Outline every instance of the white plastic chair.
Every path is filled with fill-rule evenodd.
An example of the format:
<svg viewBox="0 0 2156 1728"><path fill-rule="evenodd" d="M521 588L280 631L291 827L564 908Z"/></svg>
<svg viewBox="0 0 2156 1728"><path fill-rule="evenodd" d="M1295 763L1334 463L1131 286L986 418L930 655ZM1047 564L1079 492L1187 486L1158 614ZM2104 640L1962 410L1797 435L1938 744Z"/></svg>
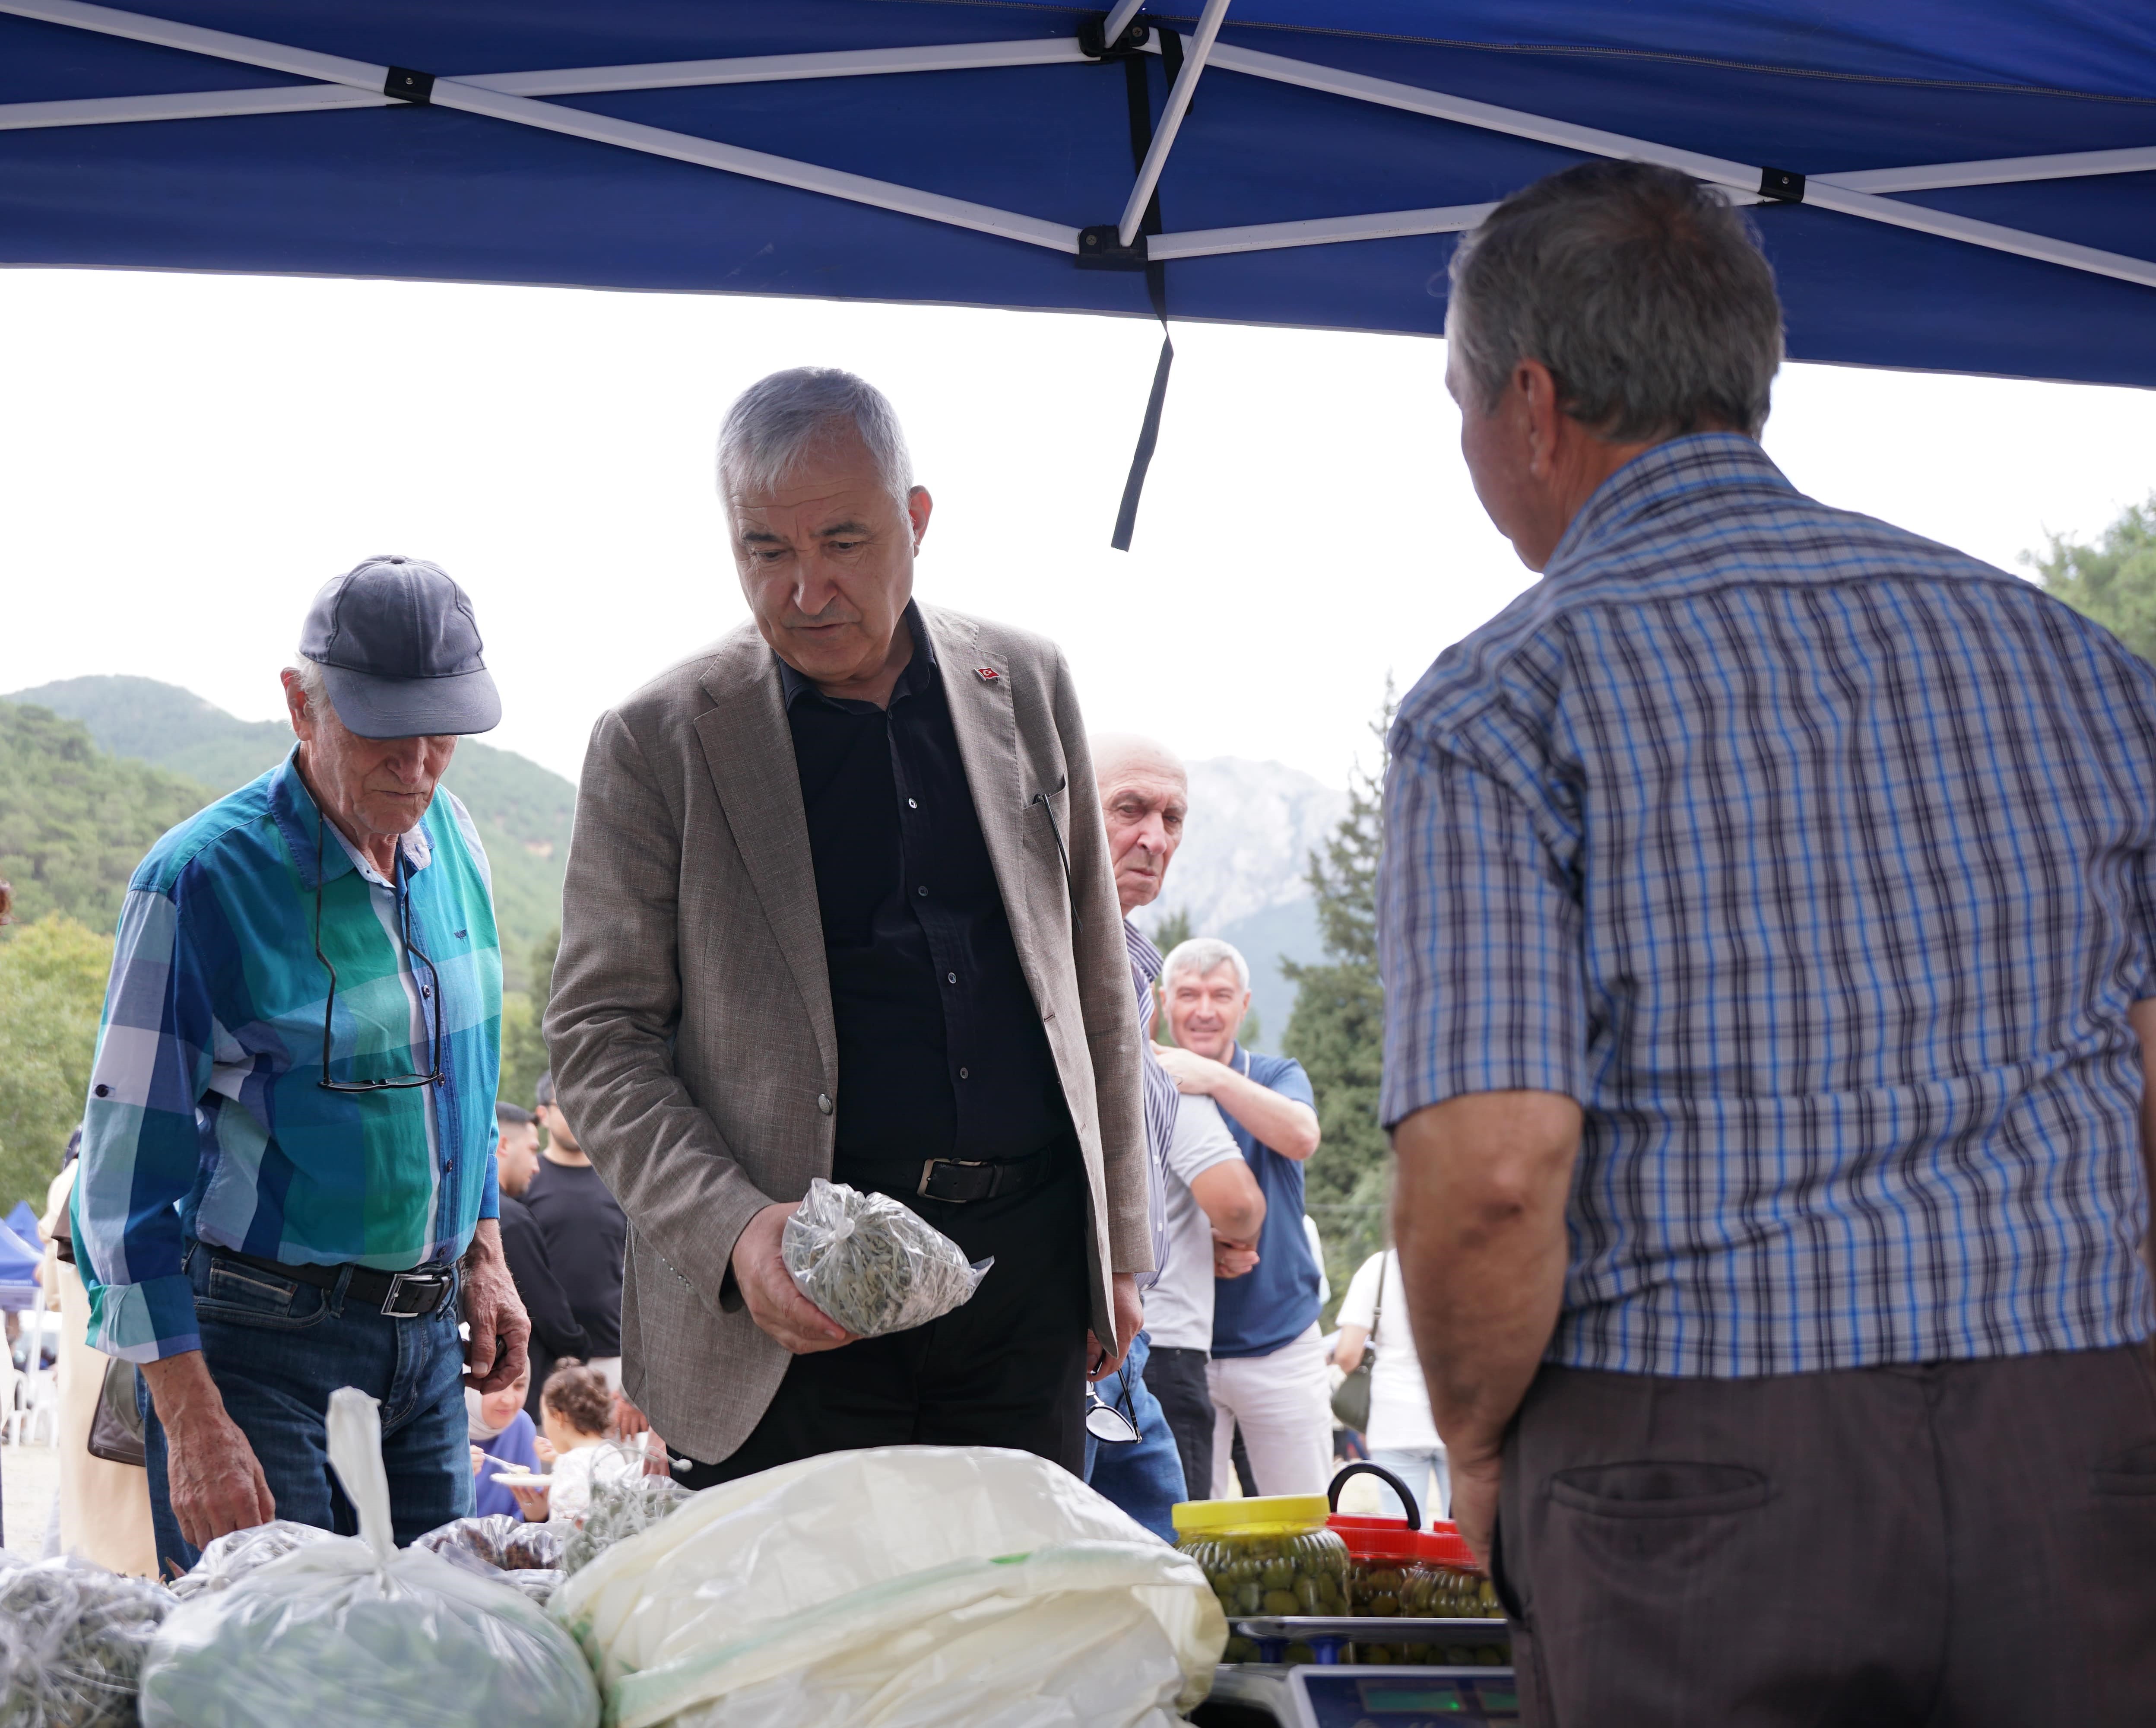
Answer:
<svg viewBox="0 0 2156 1728"><path fill-rule="evenodd" d="M59 1404L57 1365L49 1367L41 1363L46 1335L58 1340L60 1317L57 1312L33 1311L23 1314L23 1332L32 1340L28 1356L31 1366L14 1375L13 1395L5 1417L6 1442L17 1446L33 1443L41 1422L46 1446L56 1448L59 1443Z"/></svg>

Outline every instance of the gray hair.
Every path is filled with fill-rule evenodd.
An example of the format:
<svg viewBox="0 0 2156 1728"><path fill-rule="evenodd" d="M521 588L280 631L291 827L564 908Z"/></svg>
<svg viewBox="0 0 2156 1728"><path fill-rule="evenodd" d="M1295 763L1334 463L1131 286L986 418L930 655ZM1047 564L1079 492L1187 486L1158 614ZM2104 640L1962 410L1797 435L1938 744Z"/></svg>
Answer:
<svg viewBox="0 0 2156 1728"><path fill-rule="evenodd" d="M857 375L839 368L802 367L769 374L742 393L727 411L717 442L720 495L729 503L747 494L771 491L817 445L850 429L858 432L889 492L904 506L914 483L911 457L897 414L884 394Z"/></svg>
<svg viewBox="0 0 2156 1728"><path fill-rule="evenodd" d="M1233 965L1240 988L1247 992L1250 985L1250 971L1245 959L1233 944L1215 938L1196 938L1183 942L1169 953L1163 964L1160 980L1164 990L1180 971L1193 971L1202 978L1224 964Z"/></svg>
<svg viewBox="0 0 2156 1728"><path fill-rule="evenodd" d="M1622 443L1658 440L1718 424L1758 436L1769 413L1772 380L1784 355L1781 311L1773 275L1750 221L1717 191L1672 169L1634 161L1596 161L1558 172L1510 196L1460 243L1452 257L1446 334L1485 412L1492 410L1521 360L1539 360L1556 378L1563 411L1604 439Z"/></svg>
<svg viewBox="0 0 2156 1728"><path fill-rule="evenodd" d="M334 715L336 707L328 695L323 664L295 651L286 669L292 673L303 694L311 712Z"/></svg>

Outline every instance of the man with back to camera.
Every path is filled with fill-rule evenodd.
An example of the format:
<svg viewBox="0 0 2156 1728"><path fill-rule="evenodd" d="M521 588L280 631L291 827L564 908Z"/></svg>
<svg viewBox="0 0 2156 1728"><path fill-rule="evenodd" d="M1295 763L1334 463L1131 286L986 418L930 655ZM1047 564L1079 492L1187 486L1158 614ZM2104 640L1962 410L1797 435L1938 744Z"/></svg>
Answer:
<svg viewBox="0 0 2156 1728"><path fill-rule="evenodd" d="M1156 1273L1142 1285L1145 1321L1121 1371L1101 1382L1097 1395L1111 1407L1127 1407L1138 1435L1116 1444L1089 1439L1087 1481L1164 1540L1174 1540L1171 1509L1180 1499L1206 1498L1212 1474L1213 1412L1204 1377L1213 1325L1215 1244L1248 1252L1265 1216L1265 1202L1209 1100L1180 1097L1150 1038L1162 957L1128 919L1131 913L1157 900L1183 833L1188 813L1187 774L1180 760L1152 739L1112 734L1095 739L1095 769L1137 1005L1137 1036L1144 1067Z"/></svg>
<svg viewBox="0 0 2156 1728"><path fill-rule="evenodd" d="M530 1367L526 1408L538 1421L538 1396L557 1359L566 1356L583 1360L590 1354L589 1344L569 1299L552 1269L546 1238L525 1200L541 1165L539 1125L532 1113L513 1103L498 1100L495 1109L498 1129L497 1160L501 1234L505 1257L531 1326L528 1345Z"/></svg>
<svg viewBox="0 0 2156 1728"><path fill-rule="evenodd" d="M622 1208L583 1150L558 1103L552 1073L545 1073L536 1084L536 1119L547 1138L522 1198L545 1242L548 1266L562 1289L588 1344L586 1352L557 1350L553 1355L578 1355L584 1364L603 1375L617 1392L621 1391L621 1314L627 1222Z"/></svg>
<svg viewBox="0 0 2156 1728"><path fill-rule="evenodd" d="M1220 1244L1207 1377L1215 1417L1212 1494L1224 1498L1230 1479L1232 1439L1239 1426L1257 1490L1266 1495L1325 1492L1332 1472L1332 1427L1323 1345L1319 1326L1321 1275L1306 1222L1303 1165L1321 1143L1313 1089L1299 1062L1241 1047L1238 1036L1250 1006L1250 968L1239 949L1217 939L1196 938L1178 945L1165 960L1160 987L1174 1047L1161 1048L1158 1057L1182 1093L1214 1102L1265 1201L1265 1227L1254 1249Z"/></svg>
<svg viewBox="0 0 2156 1728"><path fill-rule="evenodd" d="M469 1510L471 1492L463 1387L511 1385L523 1369L526 1324L499 1241L493 1103L499 1069L501 969L487 861L468 814L439 784L460 735L491 729L501 712L468 598L434 565L384 556L331 581L315 599L283 686L298 744L284 763L169 831L138 867L124 902L85 1118L72 1231L98 1350L142 1365L152 1517L161 1565L186 1568L211 1538L278 1517L349 1531L352 1517L326 1464L328 1396L351 1385L382 1401L383 1455L400 1544Z"/></svg>
<svg viewBox="0 0 2156 1728"><path fill-rule="evenodd" d="M2047 1725L2146 1723L2156 1690L2156 1382L2148 1267L2148 1085L2156 1041L2156 671L2034 586L1938 544L1797 493L1757 445L1783 347L1775 285L1746 221L1718 193L1661 167L1607 162L1567 170L1505 200L1454 255L1446 368L1476 493L1540 583L1440 658L1402 705L1392 732L1379 906L1388 1036L1383 1108L1399 1160L1395 1224L1414 1333L1454 1476L1454 1511L1505 1597L1528 1721Z"/></svg>
<svg viewBox="0 0 2156 1728"><path fill-rule="evenodd" d="M1060 651L1036 636L916 602L913 566L932 512L889 401L849 373L798 368L752 384L727 412L718 462L732 550L752 621L635 694L596 726L582 782L547 1031L561 1105L631 1225L623 1314L625 1381L700 1487L831 1449L896 1443L1004 1444L1082 1469L1086 1382L1119 1362L1138 1321L1136 1277L1152 1265L1129 977L1082 721ZM856 1340L796 1289L781 1253L783 1225L816 1176L891 1195L993 1268L967 1304L921 1328Z"/></svg>

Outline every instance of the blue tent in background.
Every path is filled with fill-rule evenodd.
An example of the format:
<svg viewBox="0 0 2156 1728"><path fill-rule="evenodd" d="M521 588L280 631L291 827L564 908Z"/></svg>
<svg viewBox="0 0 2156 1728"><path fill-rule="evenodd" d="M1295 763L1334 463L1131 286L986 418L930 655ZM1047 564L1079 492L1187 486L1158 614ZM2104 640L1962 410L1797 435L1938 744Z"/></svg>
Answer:
<svg viewBox="0 0 2156 1728"><path fill-rule="evenodd" d="M28 1201L20 1201L3 1221L7 1228L34 1249L41 1249L38 1232L38 1216Z"/></svg>
<svg viewBox="0 0 2156 1728"><path fill-rule="evenodd" d="M145 13L51 0L0 0L0 264L324 274L957 303L1426 333L1441 330L1450 238L1508 191L1586 156L1636 156L1673 163L1753 203L1783 287L1796 358L2156 385L2156 9L2076 0L1204 0L1199 14L967 0L142 0ZM338 383L396 402L438 398L447 381L396 375ZM234 357L304 377L307 355Z"/></svg>
<svg viewBox="0 0 2156 1728"><path fill-rule="evenodd" d="M0 1228L0 1309L26 1309L36 1305L40 1290L32 1275L42 1259L42 1248L37 1245L34 1220L27 1242L16 1232L12 1215L4 1228ZM26 1206L18 1206L18 1211L28 1211Z"/></svg>

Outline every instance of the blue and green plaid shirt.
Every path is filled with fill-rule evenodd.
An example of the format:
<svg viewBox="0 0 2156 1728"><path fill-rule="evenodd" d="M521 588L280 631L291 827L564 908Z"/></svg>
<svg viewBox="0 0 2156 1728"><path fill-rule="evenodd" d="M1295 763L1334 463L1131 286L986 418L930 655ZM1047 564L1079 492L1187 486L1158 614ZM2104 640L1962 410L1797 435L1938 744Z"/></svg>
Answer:
<svg viewBox="0 0 2156 1728"><path fill-rule="evenodd" d="M124 904L87 1108L72 1228L91 1307L90 1343L106 1354L141 1362L200 1347L192 1288L181 1265L188 1237L286 1263L352 1263L391 1271L448 1262L463 1252L480 1217L497 1215L494 1106L499 1064L501 968L487 861L470 818L454 795L439 790L420 825L403 838L393 883L361 867L333 827L326 826L290 759L166 834L137 869ZM322 949L337 974L330 1078L362 1080L427 1072L439 1016L444 1079L435 1086L352 1095L321 1088L327 973L314 951L316 870L321 868ZM410 962L398 934L400 915L432 969Z"/></svg>
<svg viewBox="0 0 2156 1728"><path fill-rule="evenodd" d="M2152 1327L2139 1118L2143 1073L2128 1006L2156 993L2156 673L2107 633L2026 583L1934 543L1804 497L1748 439L1717 433L1660 445L1610 476L1579 512L1534 589L1441 656L1403 704L1392 732L1379 900L1386 1020L1384 1122L1462 1093L1521 1088L1563 1093L1582 1103L1585 1125L1568 1214L1571 1256L1552 1360L1583 1369L1730 1377L2102 1347L2145 1339Z"/></svg>

